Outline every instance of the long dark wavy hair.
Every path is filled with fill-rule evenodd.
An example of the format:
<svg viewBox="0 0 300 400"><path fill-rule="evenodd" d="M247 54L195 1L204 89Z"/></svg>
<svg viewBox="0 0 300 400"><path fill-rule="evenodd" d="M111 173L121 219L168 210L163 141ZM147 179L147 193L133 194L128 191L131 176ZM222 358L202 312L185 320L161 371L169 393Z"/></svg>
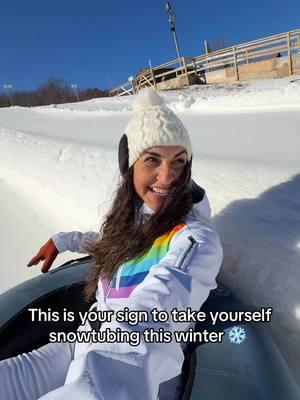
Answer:
<svg viewBox="0 0 300 400"><path fill-rule="evenodd" d="M98 242L87 242L83 245L86 250L92 257L92 264L88 272L87 283L84 292L84 296L87 302L95 295L99 279L104 278L111 280L118 269L122 264L131 259L138 256L142 256L151 246L158 237L167 232L180 223L184 222L185 218L192 208L193 204L191 185L191 163L187 162L180 179L175 186L171 189L165 202L161 209L143 222L136 218L137 209L142 203L141 199L137 196L134 186L133 179L133 166L127 170L117 191L111 208L107 215L105 220L101 227Z"/></svg>

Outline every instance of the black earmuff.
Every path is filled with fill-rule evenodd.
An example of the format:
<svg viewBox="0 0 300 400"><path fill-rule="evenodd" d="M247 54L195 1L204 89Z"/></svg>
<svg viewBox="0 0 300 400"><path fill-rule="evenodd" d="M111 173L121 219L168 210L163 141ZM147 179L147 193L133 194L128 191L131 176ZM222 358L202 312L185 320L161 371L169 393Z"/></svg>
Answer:
<svg viewBox="0 0 300 400"><path fill-rule="evenodd" d="M129 167L129 161L128 142L127 135L125 134L124 133L119 142L118 153L118 155L119 169L122 176L125 174Z"/></svg>

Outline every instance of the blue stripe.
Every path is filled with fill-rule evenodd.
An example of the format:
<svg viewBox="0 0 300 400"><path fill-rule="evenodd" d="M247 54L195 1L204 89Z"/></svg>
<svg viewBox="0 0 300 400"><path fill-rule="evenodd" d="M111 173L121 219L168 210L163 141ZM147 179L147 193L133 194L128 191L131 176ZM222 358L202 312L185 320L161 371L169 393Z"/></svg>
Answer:
<svg viewBox="0 0 300 400"><path fill-rule="evenodd" d="M133 285L136 285L142 282L148 274L150 272L148 271L144 272L142 272L134 274L135 275L121 277L119 285L119 287L125 287ZM116 288L116 280L115 278L113 283L112 288Z"/></svg>
<svg viewBox="0 0 300 400"><path fill-rule="evenodd" d="M160 256L162 257L158 257L152 258L148 260L141 260L140 263L134 264L129 264L129 262L123 266L122 272L122 276L130 276L135 274L136 273L148 271L154 265L158 264L160 261L165 255Z"/></svg>

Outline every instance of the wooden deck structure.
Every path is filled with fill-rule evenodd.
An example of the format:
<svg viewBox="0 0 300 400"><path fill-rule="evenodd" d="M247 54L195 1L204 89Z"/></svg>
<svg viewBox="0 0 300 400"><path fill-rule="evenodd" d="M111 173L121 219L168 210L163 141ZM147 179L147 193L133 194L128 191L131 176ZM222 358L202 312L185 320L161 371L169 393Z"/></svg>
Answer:
<svg viewBox="0 0 300 400"><path fill-rule="evenodd" d="M195 57L182 57L165 63L153 68L143 69L141 73L134 77L129 81L109 91L111 96L118 96L134 94L142 88L146 86L151 86L158 90L175 89L187 87L194 84L207 84L228 83L236 81L266 78L282 77L291 75L295 73L300 73L300 29L249 42Z"/></svg>

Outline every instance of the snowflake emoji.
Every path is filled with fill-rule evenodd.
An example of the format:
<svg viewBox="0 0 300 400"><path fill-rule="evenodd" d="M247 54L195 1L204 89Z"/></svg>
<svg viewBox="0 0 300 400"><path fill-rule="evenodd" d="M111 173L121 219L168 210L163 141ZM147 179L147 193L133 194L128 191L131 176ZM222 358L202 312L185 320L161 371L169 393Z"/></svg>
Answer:
<svg viewBox="0 0 300 400"><path fill-rule="evenodd" d="M233 329L232 327L228 333L229 339L232 343L239 344L243 342L246 338L246 334L244 329L240 327L234 326Z"/></svg>

